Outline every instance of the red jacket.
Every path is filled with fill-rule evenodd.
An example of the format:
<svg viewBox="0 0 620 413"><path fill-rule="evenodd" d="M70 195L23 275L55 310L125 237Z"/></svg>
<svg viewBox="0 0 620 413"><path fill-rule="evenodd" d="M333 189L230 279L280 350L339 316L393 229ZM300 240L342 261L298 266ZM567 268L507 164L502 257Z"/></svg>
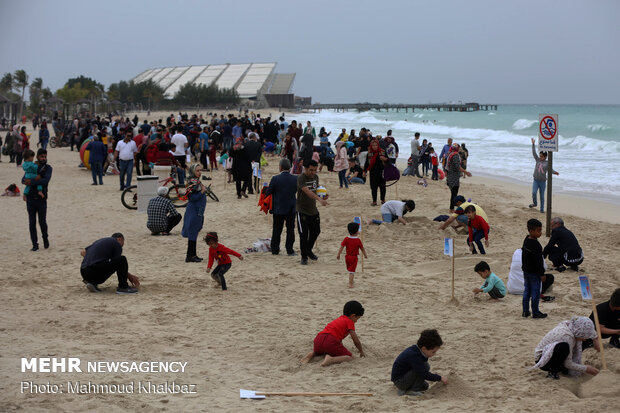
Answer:
<svg viewBox="0 0 620 413"><path fill-rule="evenodd" d="M468 227L469 233L469 241L472 242L473 240L473 228L478 230L482 230L484 233L485 240L488 240L488 236L489 226L487 222L480 215L476 215L474 219L469 221Z"/></svg>
<svg viewBox="0 0 620 413"><path fill-rule="evenodd" d="M230 249L219 243L216 247L209 247L209 259L208 263L207 268L212 268L214 260L218 260L218 265L229 264L232 262L228 254L238 257L242 256L235 251Z"/></svg>

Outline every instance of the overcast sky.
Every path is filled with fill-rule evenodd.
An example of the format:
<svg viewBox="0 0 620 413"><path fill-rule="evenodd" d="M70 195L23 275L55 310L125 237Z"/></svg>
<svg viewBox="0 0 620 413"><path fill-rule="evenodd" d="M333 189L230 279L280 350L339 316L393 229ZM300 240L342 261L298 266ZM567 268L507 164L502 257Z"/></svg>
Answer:
<svg viewBox="0 0 620 413"><path fill-rule="evenodd" d="M147 69L155 67L256 62L277 62L276 73L297 73L293 91L299 96L312 96L314 102L390 102L415 103L455 101L474 101L482 103L567 103L620 104L620 0L497 1L455 0L400 1L280 0L165 0L136 1L0 0L3 33L0 37L0 74L25 69L31 78L39 77L54 91L62 86L68 78L82 75L93 78L107 86L111 83L130 79Z"/></svg>

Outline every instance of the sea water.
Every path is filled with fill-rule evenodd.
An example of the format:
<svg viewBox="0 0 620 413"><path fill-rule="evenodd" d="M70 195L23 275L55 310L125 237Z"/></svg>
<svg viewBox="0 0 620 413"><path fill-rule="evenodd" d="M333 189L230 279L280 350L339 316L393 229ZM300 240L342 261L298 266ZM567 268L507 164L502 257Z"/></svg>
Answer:
<svg viewBox="0 0 620 413"><path fill-rule="evenodd" d="M539 114L558 114L559 151L553 154L553 169L560 173L552 178L554 191L606 200L620 203L620 106L607 105L499 105L496 111L450 112L431 110L388 111L342 112L329 111L303 113L287 116L287 122L295 119L304 125L310 120L318 133L320 126L332 132L328 139L333 143L340 133L342 128L355 129L358 135L361 127L371 129L373 136L384 135L391 128L400 150L399 157L406 160L410 154L410 143L415 132L420 132L421 140L425 138L432 142L436 152L440 153L448 138L453 138L455 143L465 143L469 152L468 171L478 175L514 180L531 185L535 162L531 152L531 137L538 141Z"/></svg>

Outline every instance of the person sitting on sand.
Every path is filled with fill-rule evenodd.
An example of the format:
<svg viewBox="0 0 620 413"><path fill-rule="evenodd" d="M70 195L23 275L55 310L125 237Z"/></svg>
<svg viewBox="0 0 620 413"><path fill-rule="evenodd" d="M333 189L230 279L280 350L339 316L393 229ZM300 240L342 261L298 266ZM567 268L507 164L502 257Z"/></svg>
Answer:
<svg viewBox="0 0 620 413"><path fill-rule="evenodd" d="M467 206L472 205L476 208L476 214L481 216L486 222L490 224L488 217L482 207L477 204L467 201L463 195L458 195L455 199L455 210L448 219L441 224L440 229L445 230L452 222L456 220L457 224L452 227L456 229L467 225L468 221L468 217L465 215L464 211Z"/></svg>
<svg viewBox="0 0 620 413"><path fill-rule="evenodd" d="M391 200L384 203L381 207L382 220L371 219L367 221L368 225L374 224L379 225L383 223L391 223L397 221L405 225L407 221L402 217L408 212L412 212L415 208L415 202L412 200L404 200L400 201L396 200Z"/></svg>
<svg viewBox="0 0 620 413"><path fill-rule="evenodd" d="M350 301L345 304L343 311L343 315L331 322L315 337L313 351L309 352L300 362L305 365L315 357L325 354L325 358L320 365L324 367L329 365L344 362L351 361L355 358L350 351L342 345L342 340L349 334L359 352L360 357L365 357L362 345L355 331L355 323L364 315L364 308L358 301Z"/></svg>
<svg viewBox="0 0 620 413"><path fill-rule="evenodd" d="M568 374L572 376L580 376L583 372L593 375L598 374L599 370L590 365L581 364L582 348L582 343L584 340L597 338L594 322L586 317L574 317L569 320L562 321L556 327L546 334L537 346L535 350L535 356L536 364L531 368L539 368L544 371L548 372L547 378L559 379L559 373ZM600 352L598 340L594 340L594 348Z"/></svg>
<svg viewBox="0 0 620 413"><path fill-rule="evenodd" d="M158 196L150 200L147 207L147 228L151 231L152 235L168 235L175 226L181 221L182 217L180 213L178 213L174 205L168 196L169 190L167 187L163 186L158 188L157 192Z"/></svg>
<svg viewBox="0 0 620 413"><path fill-rule="evenodd" d="M551 260L555 268L558 272L562 272L566 269L565 265L570 267L574 271L579 271L578 266L583 262L584 258L582 250L577 239L573 233L564 226L564 222L560 217L555 217L550 221L551 231L551 236L547 244L543 250L543 255Z"/></svg>
<svg viewBox="0 0 620 413"><path fill-rule="evenodd" d="M506 288L503 282L495 273L491 272L490 267L487 262L481 261L475 266L474 271L480 275L485 281L483 285L479 288L474 288L473 291L476 294L483 292L489 294L491 300L497 301L500 299L505 297L506 293Z"/></svg>
<svg viewBox="0 0 620 413"><path fill-rule="evenodd" d="M436 329L427 329L422 332L416 344L405 349L396 359L393 364L391 375L391 380L397 388L399 396L408 395L419 396L430 387L427 381L440 381L446 385L448 382L447 378L430 372L430 366L427 360L434 356L443 344L442 340Z"/></svg>

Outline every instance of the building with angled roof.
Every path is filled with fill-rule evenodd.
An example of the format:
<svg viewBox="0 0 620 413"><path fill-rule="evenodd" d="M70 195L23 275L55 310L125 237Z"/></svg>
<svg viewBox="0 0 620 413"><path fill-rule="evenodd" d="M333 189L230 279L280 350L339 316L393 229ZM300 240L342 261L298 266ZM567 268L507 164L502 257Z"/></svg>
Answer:
<svg viewBox="0 0 620 413"><path fill-rule="evenodd" d="M164 96L169 99L173 97L181 87L189 82L199 85L214 85L220 88L234 89L242 99L260 100L270 104L269 94L280 96L274 100L280 102L279 106L289 106L286 102L294 102L291 90L296 74L282 74L274 73L276 63L244 63L242 64L219 64L195 66L182 66L148 69L131 79L135 83L151 80L164 89Z"/></svg>

